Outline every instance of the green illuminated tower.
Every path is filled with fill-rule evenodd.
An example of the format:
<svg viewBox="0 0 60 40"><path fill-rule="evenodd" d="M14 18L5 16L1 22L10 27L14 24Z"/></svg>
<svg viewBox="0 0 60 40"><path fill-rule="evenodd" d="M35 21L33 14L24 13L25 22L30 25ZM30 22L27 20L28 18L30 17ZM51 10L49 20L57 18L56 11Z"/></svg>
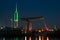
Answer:
<svg viewBox="0 0 60 40"><path fill-rule="evenodd" d="M17 7L17 3L16 5L16 9L14 15L14 28L17 28L18 26L18 14Z"/></svg>

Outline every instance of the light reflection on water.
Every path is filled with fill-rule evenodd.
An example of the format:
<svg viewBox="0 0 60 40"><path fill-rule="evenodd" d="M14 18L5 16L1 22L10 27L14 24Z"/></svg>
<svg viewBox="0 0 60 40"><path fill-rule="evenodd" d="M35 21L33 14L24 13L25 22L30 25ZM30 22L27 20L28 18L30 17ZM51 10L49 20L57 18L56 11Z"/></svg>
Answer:
<svg viewBox="0 0 60 40"><path fill-rule="evenodd" d="M44 36L42 36L42 40L44 40Z"/></svg>
<svg viewBox="0 0 60 40"><path fill-rule="evenodd" d="M46 37L42 36L38 36L34 38L30 36L29 37L25 36L26 37L18 38L19 37L11 38L4 38L6 37L0 38L0 40L60 40L60 39L57 39L55 38L56 39L50 38L48 36Z"/></svg>
<svg viewBox="0 0 60 40"><path fill-rule="evenodd" d="M3 40L5 40L5 37L3 37Z"/></svg>
<svg viewBox="0 0 60 40"><path fill-rule="evenodd" d="M45 38L48 40L49 40L49 37Z"/></svg>
<svg viewBox="0 0 60 40"><path fill-rule="evenodd" d="M27 36L25 36L25 40L27 40Z"/></svg>
<svg viewBox="0 0 60 40"><path fill-rule="evenodd" d="M14 40L19 40L19 38L17 37L15 37Z"/></svg>
<svg viewBox="0 0 60 40"><path fill-rule="evenodd" d="M29 40L32 40L31 36L30 38L29 36Z"/></svg>
<svg viewBox="0 0 60 40"><path fill-rule="evenodd" d="M36 39L34 40L37 40L37 36Z"/></svg>
<svg viewBox="0 0 60 40"><path fill-rule="evenodd" d="M41 36L39 36L39 40L41 40Z"/></svg>

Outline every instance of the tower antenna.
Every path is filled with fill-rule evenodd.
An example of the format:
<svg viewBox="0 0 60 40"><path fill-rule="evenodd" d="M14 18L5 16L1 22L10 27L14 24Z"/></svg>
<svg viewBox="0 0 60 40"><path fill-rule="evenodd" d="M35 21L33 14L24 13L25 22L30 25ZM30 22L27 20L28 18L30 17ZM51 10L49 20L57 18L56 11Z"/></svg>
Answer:
<svg viewBox="0 0 60 40"><path fill-rule="evenodd" d="M16 4L16 13L17 11L17 2Z"/></svg>

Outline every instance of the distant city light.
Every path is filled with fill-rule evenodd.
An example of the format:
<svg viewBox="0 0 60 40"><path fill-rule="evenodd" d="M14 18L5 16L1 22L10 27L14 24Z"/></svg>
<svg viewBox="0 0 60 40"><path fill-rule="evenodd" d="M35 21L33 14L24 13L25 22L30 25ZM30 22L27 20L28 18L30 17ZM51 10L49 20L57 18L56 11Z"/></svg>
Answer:
<svg viewBox="0 0 60 40"><path fill-rule="evenodd" d="M44 29L47 31L49 31L49 28L47 27Z"/></svg>
<svg viewBox="0 0 60 40"><path fill-rule="evenodd" d="M44 31L43 28L42 31Z"/></svg>
<svg viewBox="0 0 60 40"><path fill-rule="evenodd" d="M38 30L38 32L41 32L41 30Z"/></svg>
<svg viewBox="0 0 60 40"><path fill-rule="evenodd" d="M32 31L32 27L29 27L29 31Z"/></svg>

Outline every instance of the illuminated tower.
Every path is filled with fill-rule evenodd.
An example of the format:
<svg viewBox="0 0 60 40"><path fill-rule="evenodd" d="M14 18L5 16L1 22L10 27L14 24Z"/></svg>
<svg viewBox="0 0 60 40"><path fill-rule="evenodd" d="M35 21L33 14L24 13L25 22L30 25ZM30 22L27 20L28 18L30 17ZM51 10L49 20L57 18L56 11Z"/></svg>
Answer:
<svg viewBox="0 0 60 40"><path fill-rule="evenodd" d="M18 14L17 7L17 3L16 5L16 9L14 15L14 28L17 28L18 26Z"/></svg>

